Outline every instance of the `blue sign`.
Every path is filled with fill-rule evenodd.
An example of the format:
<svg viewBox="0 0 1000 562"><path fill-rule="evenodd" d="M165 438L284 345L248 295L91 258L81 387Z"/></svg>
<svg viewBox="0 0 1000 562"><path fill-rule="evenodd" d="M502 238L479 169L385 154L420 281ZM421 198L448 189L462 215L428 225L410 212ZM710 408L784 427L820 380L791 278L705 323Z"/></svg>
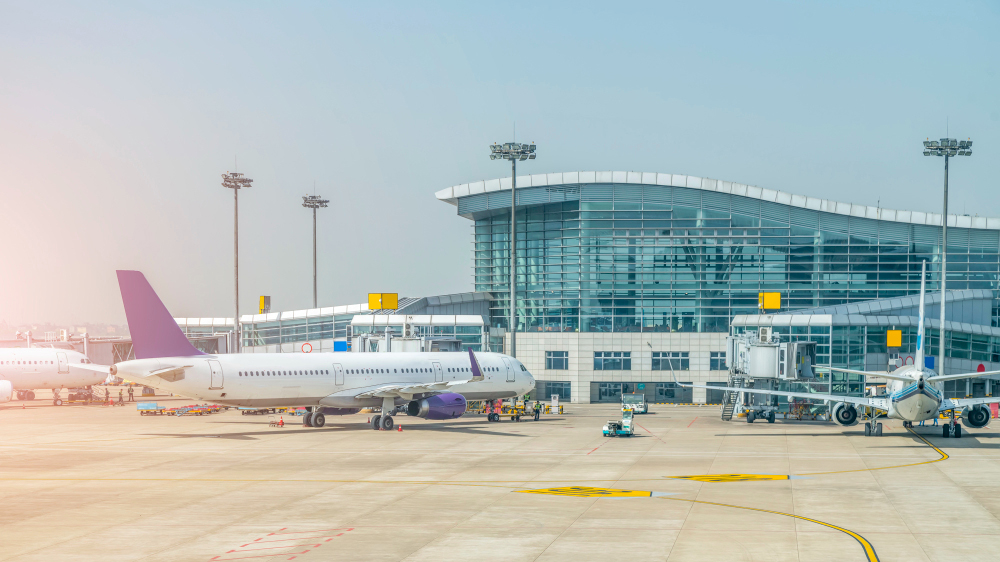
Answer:
<svg viewBox="0 0 1000 562"><path fill-rule="evenodd" d="M925 368L932 369L934 369L935 360L935 356L925 356Z"/></svg>
<svg viewBox="0 0 1000 562"><path fill-rule="evenodd" d="M645 384L643 383L638 383L637 385L637 389L640 390L644 390L645 386Z"/></svg>

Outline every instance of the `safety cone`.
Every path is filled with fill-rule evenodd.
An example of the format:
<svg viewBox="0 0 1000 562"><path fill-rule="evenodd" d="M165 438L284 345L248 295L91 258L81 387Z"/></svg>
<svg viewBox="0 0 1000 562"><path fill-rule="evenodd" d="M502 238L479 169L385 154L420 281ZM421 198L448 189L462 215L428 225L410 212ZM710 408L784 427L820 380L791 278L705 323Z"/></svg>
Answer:
<svg viewBox="0 0 1000 562"><path fill-rule="evenodd" d="M398 425L397 427L397 431L400 432L402 432L403 428L402 429L402 425Z"/></svg>
<svg viewBox="0 0 1000 562"><path fill-rule="evenodd" d="M279 420L279 427L283 427L284 426L283 417L280 417Z"/></svg>

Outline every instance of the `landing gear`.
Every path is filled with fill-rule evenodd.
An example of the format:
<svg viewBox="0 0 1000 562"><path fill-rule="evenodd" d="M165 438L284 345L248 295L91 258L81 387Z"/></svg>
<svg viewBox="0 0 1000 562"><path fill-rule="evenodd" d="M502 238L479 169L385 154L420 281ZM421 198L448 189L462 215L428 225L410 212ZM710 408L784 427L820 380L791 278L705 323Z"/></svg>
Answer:
<svg viewBox="0 0 1000 562"><path fill-rule="evenodd" d="M30 390L26 392L26 400L31 401L35 400L35 395L33 391Z"/></svg>
<svg viewBox="0 0 1000 562"><path fill-rule="evenodd" d="M942 428L942 438L946 438L950 437L950 424L945 424Z"/></svg>
<svg viewBox="0 0 1000 562"><path fill-rule="evenodd" d="M748 423L753 423L755 419L755 413L753 410L749 410L748 412L747 410L746 418Z"/></svg>
<svg viewBox="0 0 1000 562"><path fill-rule="evenodd" d="M864 431L866 436L871 436L872 432L872 425L870 422L866 422L864 427L865 427Z"/></svg>
<svg viewBox="0 0 1000 562"><path fill-rule="evenodd" d="M881 436L882 434L882 425L881 423L877 423L876 425L875 423L875 433L873 433L877 436Z"/></svg>
<svg viewBox="0 0 1000 562"><path fill-rule="evenodd" d="M370 421L373 430L379 430L381 426L381 416L373 416Z"/></svg>
<svg viewBox="0 0 1000 562"><path fill-rule="evenodd" d="M383 402L381 410L382 414L380 421L380 428L387 431L392 429L394 424L393 420L391 416L395 411L395 400L391 397L383 397Z"/></svg>
<svg viewBox="0 0 1000 562"><path fill-rule="evenodd" d="M394 426L394 422L392 416L383 416L381 419L381 429L387 431L391 431Z"/></svg>
<svg viewBox="0 0 1000 562"><path fill-rule="evenodd" d="M865 436L882 436L882 424L875 422L865 422Z"/></svg>
<svg viewBox="0 0 1000 562"><path fill-rule="evenodd" d="M311 414L311 418L310 420L312 427L320 428L325 425L325 415L319 412L315 412Z"/></svg>
<svg viewBox="0 0 1000 562"><path fill-rule="evenodd" d="M767 420L768 423L774 423L775 421L775 413L773 410L768 413Z"/></svg>
<svg viewBox="0 0 1000 562"><path fill-rule="evenodd" d="M312 419L313 413L308 411L303 415L303 426L306 427L312 427Z"/></svg>
<svg viewBox="0 0 1000 562"><path fill-rule="evenodd" d="M955 416L955 410L950 410L950 422L943 426L943 435L946 439L948 437L961 438L962 434L962 426L957 423Z"/></svg>

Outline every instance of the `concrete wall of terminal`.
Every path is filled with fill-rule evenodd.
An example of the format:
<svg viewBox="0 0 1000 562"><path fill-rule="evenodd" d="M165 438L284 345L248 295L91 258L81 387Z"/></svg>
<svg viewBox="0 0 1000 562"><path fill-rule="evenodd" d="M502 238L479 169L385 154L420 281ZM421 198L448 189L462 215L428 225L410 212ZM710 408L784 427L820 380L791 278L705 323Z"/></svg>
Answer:
<svg viewBox="0 0 1000 562"><path fill-rule="evenodd" d="M591 382L669 383L674 380L670 371L652 370L652 352L685 351L689 353L690 370L676 372L680 382L728 382L728 371L710 371L710 352L725 352L727 333L598 333L518 332L517 337L517 357L537 380L571 382L571 403L591 403ZM594 352L627 351L631 353L632 369L627 371L594 371ZM569 359L568 370L545 370L545 351L567 351ZM694 389L691 401L703 404L706 400L705 389ZM510 343L508 333L505 342L505 349L509 349Z"/></svg>

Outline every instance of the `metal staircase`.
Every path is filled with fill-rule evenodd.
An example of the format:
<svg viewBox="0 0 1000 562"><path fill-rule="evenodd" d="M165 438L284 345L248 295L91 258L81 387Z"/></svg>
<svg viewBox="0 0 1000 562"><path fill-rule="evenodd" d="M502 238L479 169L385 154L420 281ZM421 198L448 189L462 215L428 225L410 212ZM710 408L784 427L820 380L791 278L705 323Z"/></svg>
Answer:
<svg viewBox="0 0 1000 562"><path fill-rule="evenodd" d="M721 414L721 419L724 421L731 421L735 407L739 392L735 391L726 391L723 397L723 400ZM741 388L744 384L744 378L737 376L731 376L729 382L729 387Z"/></svg>

